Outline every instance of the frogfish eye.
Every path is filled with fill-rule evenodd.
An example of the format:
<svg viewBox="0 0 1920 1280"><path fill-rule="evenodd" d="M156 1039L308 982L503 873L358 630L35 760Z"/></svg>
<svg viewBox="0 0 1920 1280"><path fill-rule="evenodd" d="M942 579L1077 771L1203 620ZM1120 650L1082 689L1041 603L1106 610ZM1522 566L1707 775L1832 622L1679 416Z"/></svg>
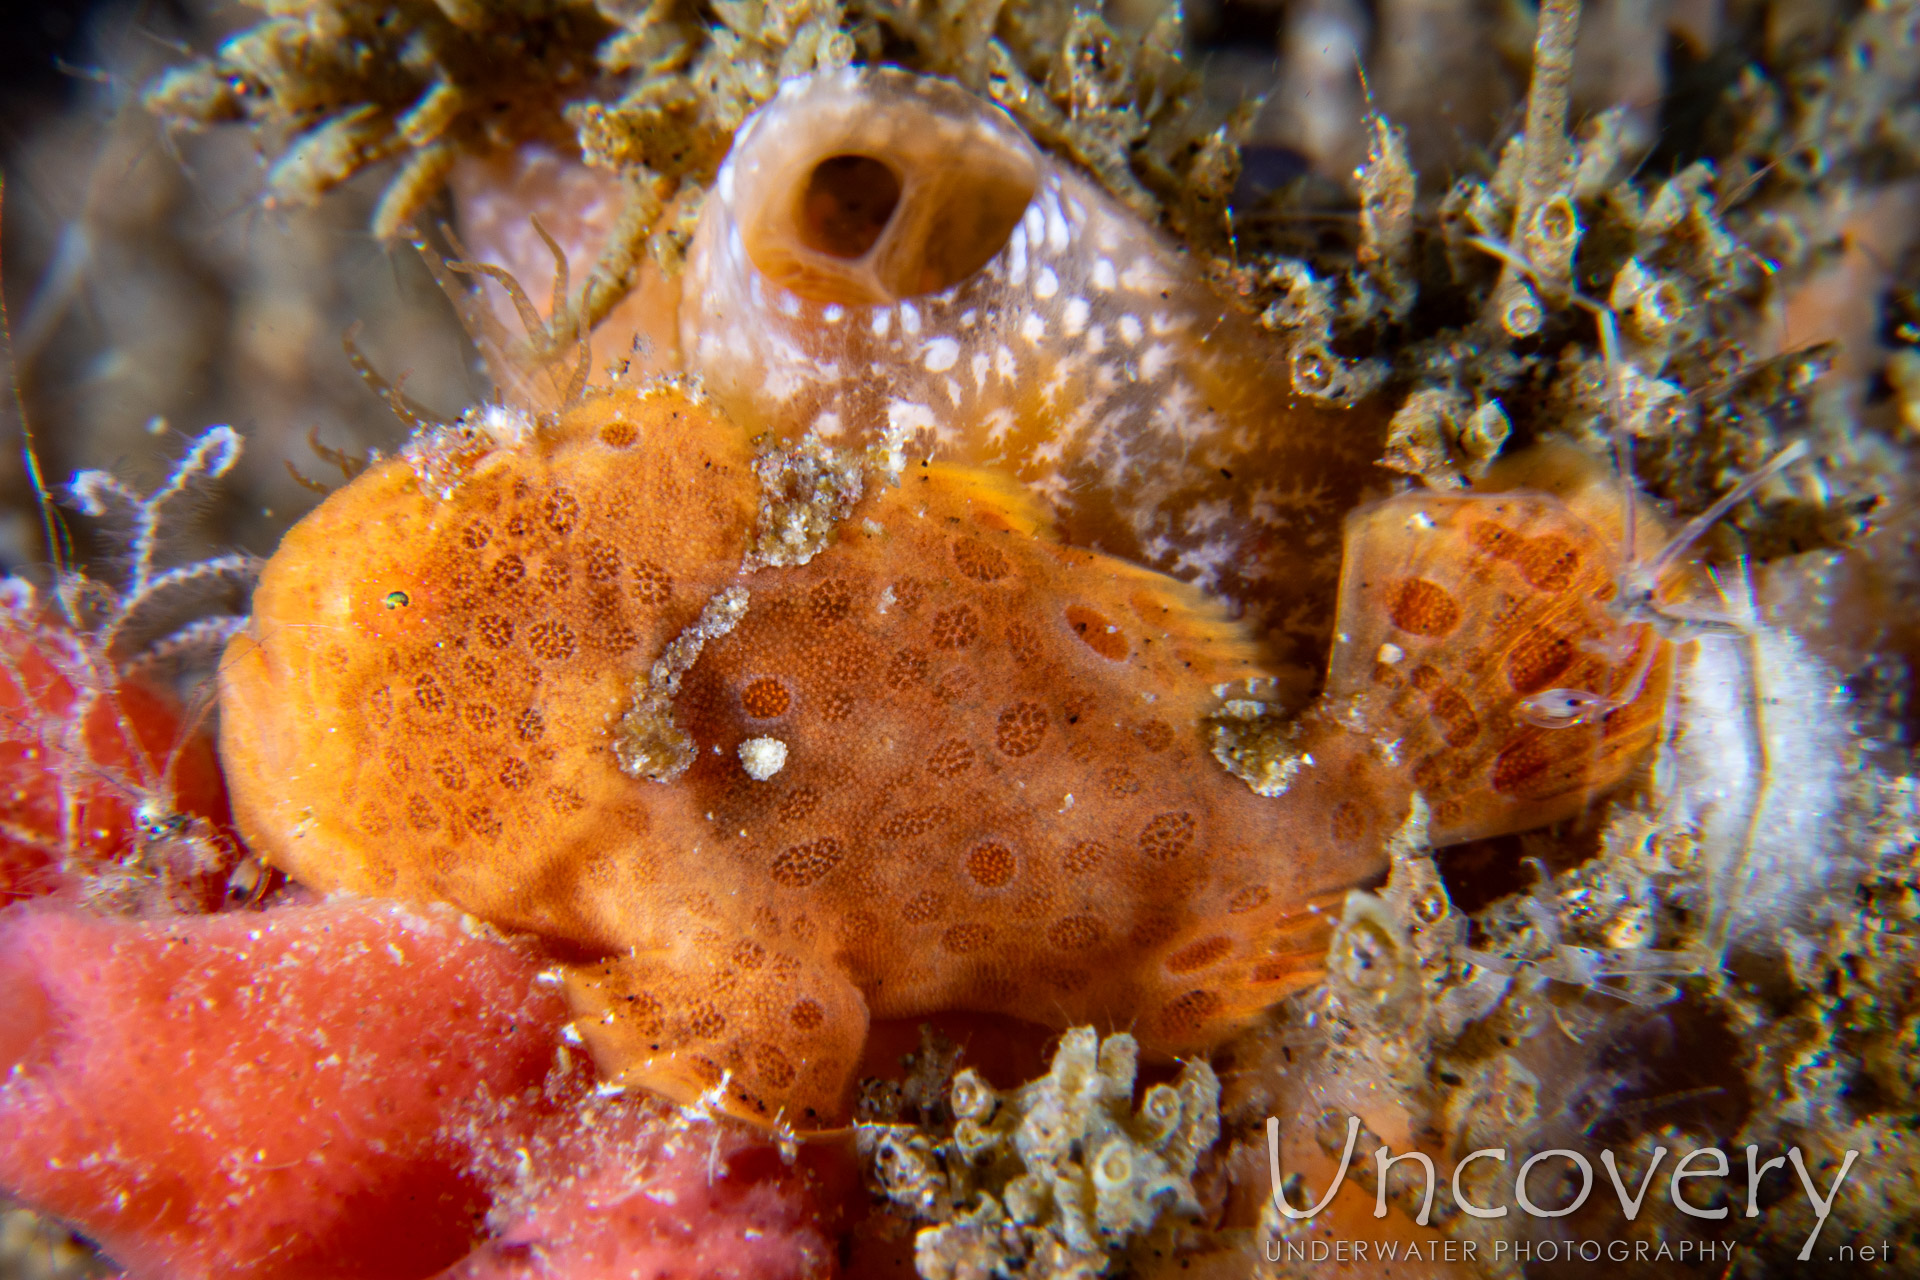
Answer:
<svg viewBox="0 0 1920 1280"><path fill-rule="evenodd" d="M979 270L1003 248L1040 185L1040 159L1029 140L1002 112L953 84L879 70L815 78L769 105L737 139L731 162L731 201L745 254L766 281L813 302L882 306L951 288Z"/></svg>

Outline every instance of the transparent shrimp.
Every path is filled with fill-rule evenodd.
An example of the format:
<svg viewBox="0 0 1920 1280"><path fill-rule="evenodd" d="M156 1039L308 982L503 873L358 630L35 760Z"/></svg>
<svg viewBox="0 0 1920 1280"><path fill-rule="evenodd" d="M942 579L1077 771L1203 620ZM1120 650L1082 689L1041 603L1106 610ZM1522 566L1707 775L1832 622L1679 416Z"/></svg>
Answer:
<svg viewBox="0 0 1920 1280"><path fill-rule="evenodd" d="M1594 315L1606 370L1609 440L1621 486L1623 521L1620 569L1608 611L1625 627L1649 629L1663 641L1684 642L1706 635L1733 636L1745 634L1751 624L1696 601L1662 599L1662 594L1690 551L1726 514L1808 453L1805 440L1793 440L1688 522L1651 555L1642 556L1637 513L1638 492L1632 478L1631 430L1622 407L1625 362L1621 355L1617 319L1610 305L1574 292L1570 302ZM1538 727L1552 729L1591 723L1634 702L1643 689L1658 646L1643 643L1635 673L1621 693L1609 696L1582 689L1554 688L1530 696L1518 705L1519 716ZM1478 235L1468 241L1532 280L1535 269L1512 247ZM1620 636L1621 657L1627 650L1628 632Z"/></svg>

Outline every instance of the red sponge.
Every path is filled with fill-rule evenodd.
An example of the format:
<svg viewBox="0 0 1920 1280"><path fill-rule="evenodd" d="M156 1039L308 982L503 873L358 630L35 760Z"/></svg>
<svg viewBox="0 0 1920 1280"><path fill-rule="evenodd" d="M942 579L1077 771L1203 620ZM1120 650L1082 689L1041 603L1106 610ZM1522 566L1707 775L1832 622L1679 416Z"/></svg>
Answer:
<svg viewBox="0 0 1920 1280"><path fill-rule="evenodd" d="M138 844L142 817L168 828L198 818L202 835L230 845L230 811L210 736L168 697L134 680L116 681L86 641L54 622L39 622L7 603L0 583L0 904L75 887L61 863L101 870L126 862ZM220 904L226 868L210 864L163 867L177 905L206 908Z"/></svg>
<svg viewBox="0 0 1920 1280"><path fill-rule="evenodd" d="M388 905L332 903L147 923L104 919L61 908L14 908L0 922L0 1189L77 1223L137 1276L422 1277L461 1258L481 1232L490 1201L462 1132L484 1130L497 1142L531 1130L556 1104L541 1089L553 1067L562 1003L534 986L535 962L505 945L465 933L452 913L421 914Z"/></svg>
<svg viewBox="0 0 1920 1280"><path fill-rule="evenodd" d="M858 1191L852 1168L829 1151L804 1150L785 1159L766 1143L765 1134L728 1119L685 1121L665 1102L616 1099L605 1105L581 1107L555 1143L535 1147L531 1164L498 1233L443 1280L812 1280L834 1272L835 1243L823 1229L820 1209Z"/></svg>
<svg viewBox="0 0 1920 1280"><path fill-rule="evenodd" d="M821 1228L819 1204L847 1196L844 1169L828 1176L769 1147L765 1134L730 1121L690 1120L660 1101L594 1095L590 1067L560 1044L564 1004L535 981L539 963L529 952L468 931L454 913L334 900L241 913L130 922L45 902L0 911L0 1191L74 1222L136 1277L247 1277L251 1280L421 1280L451 1267L458 1277L810 1280L833 1271L834 1244Z"/></svg>

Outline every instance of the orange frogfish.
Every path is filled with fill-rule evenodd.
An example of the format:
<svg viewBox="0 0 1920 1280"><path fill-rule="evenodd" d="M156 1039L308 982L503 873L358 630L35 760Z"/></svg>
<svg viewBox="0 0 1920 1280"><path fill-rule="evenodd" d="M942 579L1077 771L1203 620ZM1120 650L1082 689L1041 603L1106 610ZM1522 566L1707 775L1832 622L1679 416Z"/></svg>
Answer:
<svg viewBox="0 0 1920 1280"><path fill-rule="evenodd" d="M1424 799L1436 841L1512 830L1565 817L1623 778L1659 732L1671 648L1644 622L1608 607L1620 578L1620 512L1603 474L1567 456L1534 457L1469 494L1402 494L1349 517L1328 687L1303 714L1287 716L1268 637L1196 584L1086 544L1070 509L1010 454L988 468L993 413L1068 460L1059 475L1108 473L1110 505L1142 462L1096 441L1141 440L1177 508L1180 448L1234 474L1219 522L1289 476L1278 462L1321 420L1218 418L1183 443L1100 395L1107 376L1043 333L1017 355L1062 397L1089 396L1111 429L1017 403L1022 378L992 384L973 362L1021 339L992 308L943 313L979 273L1012 272L1017 228L1029 273L1055 219L1119 218L1038 160L1022 139L983 129L980 147L1027 149L981 215L1005 241L918 275L891 259L868 265L880 302L842 282L836 307L904 307L925 293L920 337L951 321L959 355L913 348L911 374L878 347L841 373L864 387L831 409L824 371L809 395L820 413L952 372L951 422L986 434L928 457L880 435L772 431L769 418L671 381L590 390L543 414L495 405L425 435L337 492L290 532L260 578L251 627L232 641L221 670L222 744L238 824L256 852L312 888L452 904L495 925L541 936L559 959L577 1028L606 1078L807 1130L844 1122L869 1021L966 1009L1130 1029L1149 1051L1204 1052L1319 975L1343 894L1381 874L1389 841ZM910 168L892 205L835 187L869 150L892 157L847 108L844 137L769 176L774 204L828 228L822 253L850 262L924 230ZM1227 363L1261 361L1179 337L1200 282L1167 275L1166 312L1137 321L1162 339L1164 415ZM879 87L959 112L955 89L872 72ZM1184 271L1169 249L1115 270ZM864 81L846 72L827 88L845 98ZM682 306L692 346L707 322Z"/></svg>

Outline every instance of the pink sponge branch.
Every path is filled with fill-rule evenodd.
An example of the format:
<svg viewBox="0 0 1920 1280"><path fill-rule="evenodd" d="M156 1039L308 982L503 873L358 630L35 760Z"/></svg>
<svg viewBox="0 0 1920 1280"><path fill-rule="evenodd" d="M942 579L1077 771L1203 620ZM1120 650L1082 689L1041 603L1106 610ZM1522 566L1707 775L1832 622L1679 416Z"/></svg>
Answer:
<svg viewBox="0 0 1920 1280"><path fill-rule="evenodd" d="M495 1214L500 1230L439 1280L812 1280L833 1274L836 1249L818 1205L849 1190L847 1171L804 1159L789 1165L759 1132L727 1119L686 1122L666 1103L621 1098L585 1104L550 1141L536 1142L516 1193Z"/></svg>
<svg viewBox="0 0 1920 1280"><path fill-rule="evenodd" d="M562 1005L533 986L534 962L508 947L463 933L452 913L418 914L386 905L331 903L136 924L64 910L19 908L0 918L0 976L22 1014L0 1038L0 1187L81 1225L137 1276L421 1276L462 1256L477 1235L490 1191L471 1172L471 1153L443 1136L462 1115L487 1116L492 1129L532 1129L551 1102L544 1096Z"/></svg>
<svg viewBox="0 0 1920 1280"><path fill-rule="evenodd" d="M454 913L339 899L250 912L129 922L44 903L0 911L0 1192L75 1222L135 1277L420 1280L452 1267L458 1276L702 1275L800 1279L829 1273L833 1249L819 1228L812 1174L780 1157L758 1134L728 1122L688 1121L662 1103L594 1095L590 1070L560 1045L563 1002L536 979L540 961L522 949L470 931Z"/></svg>

